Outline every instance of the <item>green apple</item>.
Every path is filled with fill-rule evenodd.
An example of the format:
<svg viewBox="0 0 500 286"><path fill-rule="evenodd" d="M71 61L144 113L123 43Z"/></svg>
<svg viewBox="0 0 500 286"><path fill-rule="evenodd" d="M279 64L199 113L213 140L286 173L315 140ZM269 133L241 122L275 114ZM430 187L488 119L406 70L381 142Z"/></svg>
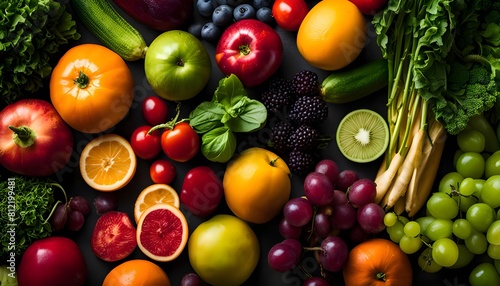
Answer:
<svg viewBox="0 0 500 286"><path fill-rule="evenodd" d="M145 72L146 78L151 87L160 97L173 101L180 101L192 98L201 92L208 82L211 75L212 65L210 57L207 50L200 40L188 32L180 30L171 30L161 34L155 38L148 48L145 58Z"/></svg>

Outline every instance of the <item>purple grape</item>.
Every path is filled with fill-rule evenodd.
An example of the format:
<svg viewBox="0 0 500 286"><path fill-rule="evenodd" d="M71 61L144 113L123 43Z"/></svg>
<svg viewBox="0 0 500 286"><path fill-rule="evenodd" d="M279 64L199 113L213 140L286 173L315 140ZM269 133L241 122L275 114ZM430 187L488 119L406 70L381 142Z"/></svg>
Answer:
<svg viewBox="0 0 500 286"><path fill-rule="evenodd" d="M376 185L374 181L370 179L364 178L356 181L348 188L347 193L348 199L351 204L355 207L360 207L366 204L373 202L375 198L376 194Z"/></svg>
<svg viewBox="0 0 500 286"><path fill-rule="evenodd" d="M369 233L378 233L384 230L385 226L383 220L385 213L384 209L376 203L368 203L358 209L357 214L357 220L362 229Z"/></svg>
<svg viewBox="0 0 500 286"><path fill-rule="evenodd" d="M313 214L313 208L311 204L307 199L301 197L297 197L289 200L285 205L283 209L283 214L285 219L292 225L298 227L302 227L311 221Z"/></svg>
<svg viewBox="0 0 500 286"><path fill-rule="evenodd" d="M297 239L300 238L302 232L302 228L291 225L285 218L284 219L283 217L278 226L281 236L286 239L287 238Z"/></svg>
<svg viewBox="0 0 500 286"><path fill-rule="evenodd" d="M326 206L330 204L333 200L334 190L333 186L328 178L325 174L316 172L311 172L305 177L303 186L305 195L310 202L314 205L320 207Z"/></svg>
<svg viewBox="0 0 500 286"><path fill-rule="evenodd" d="M348 201L346 193L340 190L334 190L334 197L332 203L333 206L341 205L349 203L348 202Z"/></svg>
<svg viewBox="0 0 500 286"><path fill-rule="evenodd" d="M321 238L325 238L326 237L330 234L331 230L330 218L327 214L323 213L317 213L314 217L314 230L317 235Z"/></svg>
<svg viewBox="0 0 500 286"><path fill-rule="evenodd" d="M71 210L68 215L68 219L66 223L66 226L69 230L74 231L79 231L83 226L85 221L85 217L84 216L80 211L72 210Z"/></svg>
<svg viewBox="0 0 500 286"><path fill-rule="evenodd" d="M320 277L310 277L304 281L303 286L330 286L330 283L328 282L324 279Z"/></svg>
<svg viewBox="0 0 500 286"><path fill-rule="evenodd" d="M85 217L89 214L91 209L90 204L87 199L81 196L75 196L69 199L69 206L70 210L74 211L78 211L82 213Z"/></svg>
<svg viewBox="0 0 500 286"><path fill-rule="evenodd" d="M338 166L333 160L327 159L323 159L316 164L315 169L316 172L325 174L329 179L333 186L336 186L337 183L339 178L339 170Z"/></svg>
<svg viewBox="0 0 500 286"><path fill-rule="evenodd" d="M348 255L348 247L344 240L337 236L329 236L322 241L321 244L322 251L320 253L319 258L319 262L322 267L327 271L336 272L341 270L347 259Z"/></svg>
<svg viewBox="0 0 500 286"><path fill-rule="evenodd" d="M98 194L94 200L94 205L96 209L96 212L100 215L105 213L109 211L116 210L117 208L117 197L115 193L113 192L103 192Z"/></svg>
<svg viewBox="0 0 500 286"><path fill-rule="evenodd" d="M367 239L369 235L369 233L368 233L361 228L361 227L357 222L349 231L349 237L350 241L356 244L361 242Z"/></svg>
<svg viewBox="0 0 500 286"><path fill-rule="evenodd" d="M301 243L296 239L286 239L281 242L281 243L289 245L296 254L299 259L301 257L303 249ZM298 263L300 261L296 261L298 265Z"/></svg>
<svg viewBox="0 0 500 286"><path fill-rule="evenodd" d="M285 272L292 269L296 266L298 261L299 261L300 257L297 257L297 254L293 247L288 244L282 243L281 242L276 244L269 250L268 255L268 263L270 267L274 270L278 272Z"/></svg>
<svg viewBox="0 0 500 286"><path fill-rule="evenodd" d="M186 273L182 278L180 286L201 286L202 284L202 279L195 273Z"/></svg>
<svg viewBox="0 0 500 286"><path fill-rule="evenodd" d="M348 204L339 205L334 207L331 214L330 219L331 226L336 229L343 230L350 229L355 225L356 221L356 209L352 205Z"/></svg>
<svg viewBox="0 0 500 286"><path fill-rule="evenodd" d="M53 231L57 231L63 229L67 221L68 215L68 209L66 204L60 203L55 207L54 211L50 217L49 222Z"/></svg>
<svg viewBox="0 0 500 286"><path fill-rule="evenodd" d="M336 186L336 188L342 191L346 192L347 190L353 183L359 179L358 173L352 170L344 170L339 173L339 175L338 180Z"/></svg>

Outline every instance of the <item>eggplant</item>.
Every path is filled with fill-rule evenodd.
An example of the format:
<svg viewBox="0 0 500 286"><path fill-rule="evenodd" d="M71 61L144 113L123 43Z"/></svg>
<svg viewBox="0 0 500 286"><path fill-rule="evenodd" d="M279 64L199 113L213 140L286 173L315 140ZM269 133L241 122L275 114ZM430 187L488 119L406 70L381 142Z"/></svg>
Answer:
<svg viewBox="0 0 500 286"><path fill-rule="evenodd" d="M153 29L160 31L166 31L180 28L181 27L190 20L193 15L194 4L192 0L113 0L117 6L121 8L125 13L141 23Z"/></svg>

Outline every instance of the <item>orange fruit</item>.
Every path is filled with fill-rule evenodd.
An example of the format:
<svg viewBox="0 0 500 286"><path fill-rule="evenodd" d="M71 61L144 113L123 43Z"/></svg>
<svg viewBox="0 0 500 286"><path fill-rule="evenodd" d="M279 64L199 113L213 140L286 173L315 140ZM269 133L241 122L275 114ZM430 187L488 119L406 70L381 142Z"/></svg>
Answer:
<svg viewBox="0 0 500 286"><path fill-rule="evenodd" d="M102 286L171 286L169 278L162 268L150 261L141 259L134 259L121 263L110 271L106 276L103 282Z"/></svg>
<svg viewBox="0 0 500 286"><path fill-rule="evenodd" d="M163 262L170 261L178 257L182 252L185 247L188 240L188 224L184 215L180 209L172 205L160 203L149 207L140 217L137 226L137 238L138 246L145 255L154 260Z"/></svg>
<svg viewBox="0 0 500 286"><path fill-rule="evenodd" d="M302 22L299 28L296 41L298 50L304 59L310 64L318 68L331 71L340 69L346 66L355 60L359 55L365 46L367 35L366 21L363 15L355 5L348 0L322 0L312 7Z"/></svg>
<svg viewBox="0 0 500 286"><path fill-rule="evenodd" d="M114 191L119 189L126 185L132 178L135 173L137 164L134 152L129 142L121 136L114 134L106 134L93 139L86 145L81 154L80 159L80 171L83 178L86 183L93 188L100 191Z"/></svg>
<svg viewBox="0 0 500 286"><path fill-rule="evenodd" d="M164 203L172 205L178 208L180 207L180 200L179 196L175 190L170 185L164 184L153 184L143 189L137 198L134 207L134 217L137 224L141 215L144 211L150 207L159 203Z"/></svg>
<svg viewBox="0 0 500 286"><path fill-rule="evenodd" d="M223 185L224 193L227 204L234 214L243 220L254 223L265 223L269 221L282 211L283 207L289 198L291 190L290 171L284 160L274 153L268 150L257 147L253 147L244 151L228 163L223 179Z"/></svg>

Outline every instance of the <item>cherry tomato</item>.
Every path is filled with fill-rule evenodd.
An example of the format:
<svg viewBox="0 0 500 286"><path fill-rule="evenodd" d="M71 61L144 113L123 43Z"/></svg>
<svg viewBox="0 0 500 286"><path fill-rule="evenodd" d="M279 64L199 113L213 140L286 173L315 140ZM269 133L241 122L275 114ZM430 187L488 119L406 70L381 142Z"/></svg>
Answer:
<svg viewBox="0 0 500 286"><path fill-rule="evenodd" d="M186 122L181 122L174 125L173 129L167 129L162 133L161 140L161 145L164 152L167 157L175 161L180 162L185 162L189 160L195 156L198 152L200 148L200 140L198 135L190 125Z"/></svg>
<svg viewBox="0 0 500 286"><path fill-rule="evenodd" d="M285 30L290 31L298 31L299 27L309 10L307 3L303 0L276 0L272 7L272 14L275 19L278 26Z"/></svg>
<svg viewBox="0 0 500 286"><path fill-rule="evenodd" d="M130 142L132 148L137 157L147 160L152 159L158 155L161 151L161 134L159 131L155 131L150 134L147 133L152 127L148 125L142 125L135 129L131 137Z"/></svg>
<svg viewBox="0 0 500 286"><path fill-rule="evenodd" d="M351 2L357 6L357 7L363 14L368 15L373 15L383 8L387 3L389 1L385 0L348 0Z"/></svg>
<svg viewBox="0 0 500 286"><path fill-rule="evenodd" d="M161 98L157 96L147 96L142 103L142 109L143 115L147 123L153 126L165 123L168 117L168 107L166 102Z"/></svg>
<svg viewBox="0 0 500 286"><path fill-rule="evenodd" d="M171 184L173 181L176 175L176 171L174 166L170 161L163 159L158 159L151 164L150 169L150 176L153 182L157 184Z"/></svg>

